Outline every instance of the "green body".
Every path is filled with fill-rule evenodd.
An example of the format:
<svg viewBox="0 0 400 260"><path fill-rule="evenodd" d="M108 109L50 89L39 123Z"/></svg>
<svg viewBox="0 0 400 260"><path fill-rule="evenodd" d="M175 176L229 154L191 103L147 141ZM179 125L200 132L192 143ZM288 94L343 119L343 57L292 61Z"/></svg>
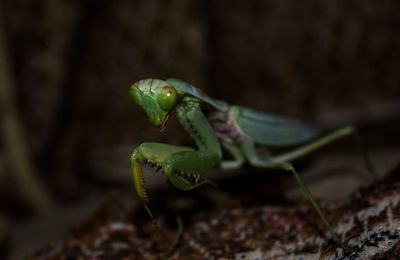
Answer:
<svg viewBox="0 0 400 260"><path fill-rule="evenodd" d="M292 172L304 193L331 232L336 242L342 246L346 247L335 235L320 208L307 187L297 174L290 162L322 147L334 141L355 133L353 127L345 127L319 139L319 130L298 121L238 106L230 106L225 102L210 98L199 89L178 79L169 79L164 81L155 79L148 79L137 82L130 87L129 92L134 102L143 109L153 124L163 130L171 112L175 110L179 121L196 142L197 148L186 147L157 143L143 143L132 152L131 161L134 182L137 194L147 208L148 200L143 181L140 162L146 162L161 167L169 182L181 190L190 190L200 185L213 182L206 180L200 181L201 174L215 168L231 169L239 167L246 162L253 166L268 169L280 169ZM260 144L269 147L288 147L305 144L301 147L280 155L272 155L268 153L261 155L257 154L254 144ZM230 161L222 161L222 150L229 152L234 159Z"/></svg>

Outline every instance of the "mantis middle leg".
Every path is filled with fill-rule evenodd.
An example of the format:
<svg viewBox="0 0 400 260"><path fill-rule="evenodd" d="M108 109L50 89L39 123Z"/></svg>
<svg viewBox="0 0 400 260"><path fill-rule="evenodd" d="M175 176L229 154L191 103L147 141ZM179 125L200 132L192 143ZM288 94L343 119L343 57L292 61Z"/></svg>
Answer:
<svg viewBox="0 0 400 260"><path fill-rule="evenodd" d="M245 161L245 157L243 156L241 148L234 144L226 141L222 142L223 147L232 155L233 159L231 160L225 160L221 162L220 167L223 169L236 169L240 167Z"/></svg>

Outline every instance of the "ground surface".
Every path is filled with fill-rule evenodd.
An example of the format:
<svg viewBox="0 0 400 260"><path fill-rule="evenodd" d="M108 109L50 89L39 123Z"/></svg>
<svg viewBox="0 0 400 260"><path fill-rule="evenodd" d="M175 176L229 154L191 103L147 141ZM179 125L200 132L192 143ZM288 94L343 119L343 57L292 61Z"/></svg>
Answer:
<svg viewBox="0 0 400 260"><path fill-rule="evenodd" d="M185 223L185 230L176 248L170 255L170 259L345 259L397 259L400 255L400 184L399 180L400 168L396 168L385 179L367 188L362 189L339 201L322 203L324 210L335 225L335 230L350 245L358 249L357 253L345 252L329 239L329 235L308 203L302 200L280 202L275 205L259 205L255 202L244 199L237 200L233 203L226 203L224 208L205 211L188 211L181 213ZM114 198L104 204L92 218L80 227L75 229L70 236L60 243L36 253L33 259L155 259L162 256L162 252L166 252L175 236L174 218L160 213L158 219L160 232L155 234L153 224L135 210L131 211L118 204L118 199ZM198 198L197 204L200 208L205 202Z"/></svg>

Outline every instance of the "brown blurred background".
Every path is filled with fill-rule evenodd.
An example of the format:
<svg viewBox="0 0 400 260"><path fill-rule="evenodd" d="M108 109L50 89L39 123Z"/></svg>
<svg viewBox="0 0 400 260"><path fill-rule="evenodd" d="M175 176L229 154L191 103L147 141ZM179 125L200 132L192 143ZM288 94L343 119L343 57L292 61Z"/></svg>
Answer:
<svg viewBox="0 0 400 260"><path fill-rule="evenodd" d="M131 201L135 198L130 178L129 155L133 148L145 141L157 141L178 144L186 134L174 120L165 132L161 134L148 123L145 116L129 99L127 92L129 85L140 79L177 77L200 87L211 96L229 102L302 119L332 128L351 123L358 127L379 166L390 168L399 159L400 105L400 2L392 0L375 1L317 0L189 1L181 0L159 1L129 0L115 1L95 0L79 1L43 0L1 0L0 5L0 179L0 256L12 255L49 239L54 239L70 226L78 222L103 198L115 190L129 194ZM341 155L354 150L350 144L336 148Z"/></svg>

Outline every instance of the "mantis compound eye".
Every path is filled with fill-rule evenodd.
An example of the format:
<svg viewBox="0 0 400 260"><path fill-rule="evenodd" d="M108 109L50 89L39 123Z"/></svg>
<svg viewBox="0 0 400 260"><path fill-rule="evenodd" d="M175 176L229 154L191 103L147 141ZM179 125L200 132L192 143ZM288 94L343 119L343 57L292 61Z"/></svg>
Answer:
<svg viewBox="0 0 400 260"><path fill-rule="evenodd" d="M160 107L162 109L165 111L169 111L170 110L175 106L177 99L177 93L175 88L168 86L164 86L160 91L157 97L157 100Z"/></svg>

